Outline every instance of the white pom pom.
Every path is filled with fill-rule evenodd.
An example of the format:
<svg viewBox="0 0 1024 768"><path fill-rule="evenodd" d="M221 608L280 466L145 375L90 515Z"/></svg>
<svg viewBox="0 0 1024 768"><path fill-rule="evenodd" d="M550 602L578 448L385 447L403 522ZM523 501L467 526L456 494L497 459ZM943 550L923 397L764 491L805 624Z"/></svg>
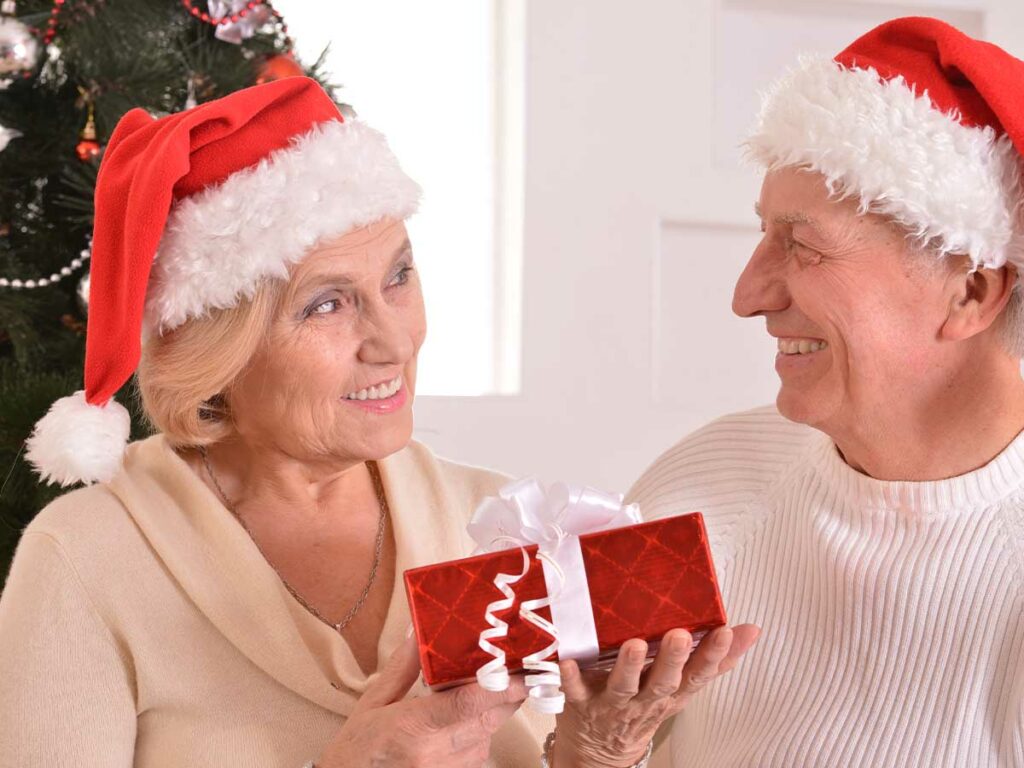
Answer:
<svg viewBox="0 0 1024 768"><path fill-rule="evenodd" d="M38 421L31 436L26 442L26 457L47 484L59 483L63 487L80 482L88 483L108 481L120 470L124 450L130 434L130 416L124 407L112 399L104 407L86 403L84 390L57 400L42 419Z"/></svg>

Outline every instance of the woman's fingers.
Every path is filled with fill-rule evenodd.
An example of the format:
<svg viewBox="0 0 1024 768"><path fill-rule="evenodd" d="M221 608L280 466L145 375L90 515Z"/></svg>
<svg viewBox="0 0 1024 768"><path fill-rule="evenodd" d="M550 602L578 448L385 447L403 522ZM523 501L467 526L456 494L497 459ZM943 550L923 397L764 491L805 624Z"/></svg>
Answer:
<svg viewBox="0 0 1024 768"><path fill-rule="evenodd" d="M753 624L743 624L733 627L733 637L731 646L726 656L719 664L718 673L723 674L734 668L742 656L754 645L760 634L760 628Z"/></svg>
<svg viewBox="0 0 1024 768"><path fill-rule="evenodd" d="M454 753L461 752L483 743L489 743L490 739L519 708L519 703L497 705L480 714L478 718L458 722L446 728L445 732L450 740L450 750Z"/></svg>
<svg viewBox="0 0 1024 768"><path fill-rule="evenodd" d="M577 704L584 702L590 698L591 693L575 660L566 660L559 662L562 690L568 703Z"/></svg>
<svg viewBox="0 0 1024 768"><path fill-rule="evenodd" d="M617 659L609 676L602 696L610 705L619 707L624 706L640 691L640 677L644 667L647 651L647 643L640 639L627 640L620 649Z"/></svg>
<svg viewBox="0 0 1024 768"><path fill-rule="evenodd" d="M420 663L416 637L411 635L395 649L356 704L355 711L359 712L388 705L402 699L418 678L420 671Z"/></svg>
<svg viewBox="0 0 1024 768"><path fill-rule="evenodd" d="M748 624L736 626L735 630L722 626L704 638L685 666L683 672L681 685L675 697L681 706L695 693L716 677L734 667L739 658L755 641L759 632L757 626Z"/></svg>
<svg viewBox="0 0 1024 768"><path fill-rule="evenodd" d="M680 687L684 666L691 653L692 647L692 636L685 629L674 629L665 634L656 657L648 672L637 699L645 701L673 696Z"/></svg>
<svg viewBox="0 0 1024 768"><path fill-rule="evenodd" d="M720 627L706 636L694 653L692 635L684 629L673 629L664 636L657 655L641 685L648 645L642 640L632 639L623 645L611 673L597 675L597 679L605 681L602 686L579 669L577 662L570 660L560 662L562 689L569 703L578 704L593 698L601 687L603 697L613 706L624 706L632 698L645 701L683 694L689 695L717 676L731 670L759 637L760 628L752 624L742 624L732 628Z"/></svg>

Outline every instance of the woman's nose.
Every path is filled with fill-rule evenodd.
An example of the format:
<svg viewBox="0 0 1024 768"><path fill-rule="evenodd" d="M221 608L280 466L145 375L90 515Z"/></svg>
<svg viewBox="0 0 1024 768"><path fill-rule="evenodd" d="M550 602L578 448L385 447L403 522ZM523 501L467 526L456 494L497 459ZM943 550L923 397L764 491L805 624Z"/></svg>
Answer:
<svg viewBox="0 0 1024 768"><path fill-rule="evenodd" d="M790 302L783 266L777 259L773 257L763 241L754 251L735 285L732 306L733 313L741 317L754 317L768 312L786 309Z"/></svg>
<svg viewBox="0 0 1024 768"><path fill-rule="evenodd" d="M364 339L360 349L360 359L365 363L386 364L404 363L411 357L414 351L412 332L401 313L391 306L384 304L375 308L364 315Z"/></svg>

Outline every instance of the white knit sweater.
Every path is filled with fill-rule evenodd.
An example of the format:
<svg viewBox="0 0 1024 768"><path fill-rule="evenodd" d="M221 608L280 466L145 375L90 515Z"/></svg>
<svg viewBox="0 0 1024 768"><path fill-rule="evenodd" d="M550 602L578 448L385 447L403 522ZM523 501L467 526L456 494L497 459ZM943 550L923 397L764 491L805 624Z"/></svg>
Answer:
<svg viewBox="0 0 1024 768"><path fill-rule="evenodd" d="M824 433L786 421L771 407L715 421L668 451L641 478L628 496L651 519L698 510L704 514L730 625L749 622L762 626L762 637L737 668L703 690L677 718L670 734L674 768L786 767L1024 767L1024 433L981 470L938 482L880 482L849 468Z"/></svg>

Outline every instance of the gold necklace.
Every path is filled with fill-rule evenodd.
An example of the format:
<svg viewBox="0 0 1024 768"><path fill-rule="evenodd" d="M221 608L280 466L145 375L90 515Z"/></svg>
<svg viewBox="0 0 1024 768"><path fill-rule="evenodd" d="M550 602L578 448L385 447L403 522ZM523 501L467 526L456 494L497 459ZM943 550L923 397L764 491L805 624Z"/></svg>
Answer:
<svg viewBox="0 0 1024 768"><path fill-rule="evenodd" d="M369 579L358 599L342 620L336 623L332 622L299 594L275 568L242 518L228 499L212 470L206 447L202 445L199 449L206 470L224 505L238 521L250 537L257 549L274 571L287 590L304 608L321 621L331 627L340 634L350 622L363 605L376 578L381 559L386 520L389 515L389 509L378 467L375 461L365 462L374 484L380 511L376 536L374 560L370 572Z"/></svg>

